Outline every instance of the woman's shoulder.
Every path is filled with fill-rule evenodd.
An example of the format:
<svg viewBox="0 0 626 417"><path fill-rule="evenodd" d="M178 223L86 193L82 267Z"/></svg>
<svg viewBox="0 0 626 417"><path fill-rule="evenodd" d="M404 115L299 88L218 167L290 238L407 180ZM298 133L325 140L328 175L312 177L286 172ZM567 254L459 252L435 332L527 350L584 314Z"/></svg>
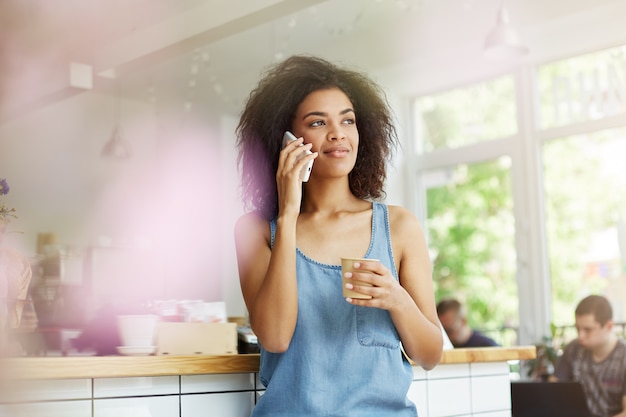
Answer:
<svg viewBox="0 0 626 417"><path fill-rule="evenodd" d="M269 234L269 221L260 214L256 212L250 212L242 215L238 218L235 224L235 232L238 237L242 233L247 235L257 233Z"/></svg>
<svg viewBox="0 0 626 417"><path fill-rule="evenodd" d="M254 211L252 212L248 212L243 214L238 218L237 223L243 222L246 223L265 223L265 224L269 223L267 219L261 215L261 213Z"/></svg>
<svg viewBox="0 0 626 417"><path fill-rule="evenodd" d="M413 242L416 236L420 236L423 235L423 229L418 219L413 212L402 206L388 205L388 210L389 226L395 241L400 242L404 241L409 242Z"/></svg>
<svg viewBox="0 0 626 417"><path fill-rule="evenodd" d="M388 210L391 216L392 212L395 215L405 216L408 215L415 217L411 211L406 208L402 206L396 205L392 205L381 203L379 203L387 207Z"/></svg>
<svg viewBox="0 0 626 417"><path fill-rule="evenodd" d="M415 214L406 208L402 206L394 205L387 205L389 220L392 227L396 225L400 227L416 227L421 228L420 224Z"/></svg>

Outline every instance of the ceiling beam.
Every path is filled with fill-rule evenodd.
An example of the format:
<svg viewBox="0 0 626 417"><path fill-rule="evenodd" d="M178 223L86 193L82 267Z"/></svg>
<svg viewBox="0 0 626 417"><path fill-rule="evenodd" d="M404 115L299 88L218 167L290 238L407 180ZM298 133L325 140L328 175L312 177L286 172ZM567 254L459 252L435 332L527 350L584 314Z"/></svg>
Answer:
<svg viewBox="0 0 626 417"><path fill-rule="evenodd" d="M96 75L113 71L117 77L123 76L174 58L211 43L300 11L328 0L258 0L247 2L245 10L241 8L242 3L224 0L211 0L198 7L176 15L163 22L135 32L130 36L106 46L96 54L92 62L83 63L93 68L93 88L103 85L109 85L111 80ZM48 84L40 89L43 93L22 102L12 103L5 99L0 107L0 124L84 92L90 88L77 88L72 82L70 71L70 61L66 64L49 67L47 76Z"/></svg>
<svg viewBox="0 0 626 417"><path fill-rule="evenodd" d="M192 51L198 48L280 18L290 15L328 0L256 0L246 3L246 10L242 10L239 2L225 2L218 12L215 8L215 3L211 1L202 6L180 14L162 23L137 32L126 38L107 47L95 56L94 67L96 73L112 69L120 76L140 69L147 68Z"/></svg>

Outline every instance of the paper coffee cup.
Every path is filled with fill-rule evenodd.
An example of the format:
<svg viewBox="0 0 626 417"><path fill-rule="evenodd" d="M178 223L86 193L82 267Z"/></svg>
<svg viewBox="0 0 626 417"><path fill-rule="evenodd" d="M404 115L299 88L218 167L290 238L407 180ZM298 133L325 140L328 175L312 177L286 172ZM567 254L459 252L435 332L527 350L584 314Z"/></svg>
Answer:
<svg viewBox="0 0 626 417"><path fill-rule="evenodd" d="M372 262L380 262L376 259L362 258L341 258L342 274L342 283L343 297L348 297L358 299L370 299L373 297L345 288L346 280L344 276L346 272L350 272L355 271L353 264L356 262L361 262L365 261ZM359 281L352 281L354 285L372 286L371 284Z"/></svg>

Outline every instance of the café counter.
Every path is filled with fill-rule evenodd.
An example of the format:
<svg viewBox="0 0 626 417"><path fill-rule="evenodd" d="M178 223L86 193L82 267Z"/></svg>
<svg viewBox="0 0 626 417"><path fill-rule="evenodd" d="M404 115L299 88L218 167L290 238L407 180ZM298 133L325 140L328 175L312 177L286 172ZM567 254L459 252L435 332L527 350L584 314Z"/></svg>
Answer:
<svg viewBox="0 0 626 417"><path fill-rule="evenodd" d="M0 415L25 416L103 417L107 416L196 417L209 415L248 416L264 389L258 378L259 354L239 354L212 356L103 356L29 357L4 359L0 361L3 387L0 391ZM417 366L413 367L414 378L408 394L410 399L416 403L420 417L470 416L493 417L510 417L510 361L533 359L536 353L534 346L454 349L444 351L440 364L429 372Z"/></svg>

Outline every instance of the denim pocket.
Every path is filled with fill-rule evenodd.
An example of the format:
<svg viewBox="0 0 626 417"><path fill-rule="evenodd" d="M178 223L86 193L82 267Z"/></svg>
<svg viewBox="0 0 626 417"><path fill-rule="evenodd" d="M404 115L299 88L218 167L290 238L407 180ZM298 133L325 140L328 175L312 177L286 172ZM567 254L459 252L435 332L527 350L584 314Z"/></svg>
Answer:
<svg viewBox="0 0 626 417"><path fill-rule="evenodd" d="M376 308L355 306L356 312L355 311L357 336L359 343L364 346L379 346L394 349L398 348L400 344L400 340L398 334L388 311Z"/></svg>

